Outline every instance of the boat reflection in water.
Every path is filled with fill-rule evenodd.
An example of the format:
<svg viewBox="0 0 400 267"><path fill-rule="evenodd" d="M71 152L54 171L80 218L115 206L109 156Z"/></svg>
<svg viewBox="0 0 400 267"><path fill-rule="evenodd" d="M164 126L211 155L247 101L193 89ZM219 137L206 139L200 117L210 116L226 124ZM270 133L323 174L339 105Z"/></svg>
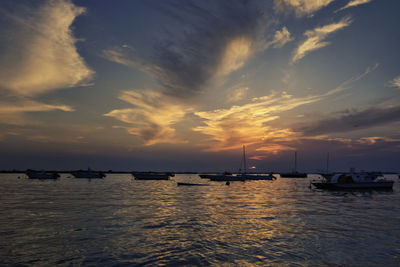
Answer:
<svg viewBox="0 0 400 267"><path fill-rule="evenodd" d="M392 189L394 181L385 179L381 173L373 173L363 172L361 173L339 173L331 175L322 175L325 179L322 181L314 181L310 183L319 189L332 189L330 190L346 189Z"/></svg>

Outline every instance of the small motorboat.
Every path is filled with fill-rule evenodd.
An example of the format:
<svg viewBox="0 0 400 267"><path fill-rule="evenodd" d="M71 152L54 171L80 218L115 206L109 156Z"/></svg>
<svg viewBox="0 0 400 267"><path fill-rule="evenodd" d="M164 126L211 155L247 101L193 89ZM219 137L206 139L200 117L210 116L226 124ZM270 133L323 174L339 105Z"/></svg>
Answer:
<svg viewBox="0 0 400 267"><path fill-rule="evenodd" d="M154 172L132 172L132 174L136 180L169 180L169 178L174 176L174 174L169 172L164 173Z"/></svg>
<svg viewBox="0 0 400 267"><path fill-rule="evenodd" d="M106 176L105 173L98 171L92 171L89 167L88 170L82 170L72 171L71 174L76 178L84 178L93 179L100 178L100 179L105 177Z"/></svg>
<svg viewBox="0 0 400 267"><path fill-rule="evenodd" d="M28 176L29 179L57 179L61 176L58 173L54 172L47 172L43 170L42 171L28 170L24 173Z"/></svg>
<svg viewBox="0 0 400 267"><path fill-rule="evenodd" d="M381 173L372 173L364 172L362 173L338 173L336 174L323 176L325 180L319 181L312 181L311 184L319 189L329 189L333 190L348 189L392 189L394 181L385 179Z"/></svg>

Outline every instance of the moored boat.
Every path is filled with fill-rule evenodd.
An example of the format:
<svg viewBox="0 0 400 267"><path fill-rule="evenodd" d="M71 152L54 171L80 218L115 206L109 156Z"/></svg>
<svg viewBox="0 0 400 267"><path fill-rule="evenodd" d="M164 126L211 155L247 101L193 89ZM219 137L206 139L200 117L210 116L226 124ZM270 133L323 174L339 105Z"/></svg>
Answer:
<svg viewBox="0 0 400 267"><path fill-rule="evenodd" d="M47 172L43 170L42 171L28 170L24 173L28 176L29 179L57 179L61 176L58 173L54 172Z"/></svg>
<svg viewBox="0 0 400 267"><path fill-rule="evenodd" d="M216 174L214 175L210 175L208 178L212 181L228 182L229 181L245 181L246 179L246 175L238 174L237 175L231 174Z"/></svg>
<svg viewBox="0 0 400 267"><path fill-rule="evenodd" d="M177 182L177 186L207 186L210 184L205 184L191 183L181 182Z"/></svg>
<svg viewBox="0 0 400 267"><path fill-rule="evenodd" d="M271 173L270 173L266 175L264 174L245 174L246 178L244 179L249 180L276 180L276 177Z"/></svg>
<svg viewBox="0 0 400 267"><path fill-rule="evenodd" d="M293 172L285 173L280 173L280 177L283 178L307 178L307 173L301 173L297 171L297 151L295 151L294 154L294 170Z"/></svg>
<svg viewBox="0 0 400 267"><path fill-rule="evenodd" d="M89 167L88 170L82 170L72 171L71 174L76 178L88 178L90 179L103 178L106 176L105 173L98 171L92 171Z"/></svg>
<svg viewBox="0 0 400 267"><path fill-rule="evenodd" d="M310 183L319 189L332 189L330 190L348 189L392 189L394 181L385 179L381 173L338 173L331 176L325 176L323 181L314 181Z"/></svg>
<svg viewBox="0 0 400 267"><path fill-rule="evenodd" d="M174 176L174 174L169 172L164 173L152 172L132 172L132 174L136 180L169 180L169 178Z"/></svg>
<svg viewBox="0 0 400 267"><path fill-rule="evenodd" d="M283 178L307 178L307 173L292 172L290 173L280 173L280 177Z"/></svg>

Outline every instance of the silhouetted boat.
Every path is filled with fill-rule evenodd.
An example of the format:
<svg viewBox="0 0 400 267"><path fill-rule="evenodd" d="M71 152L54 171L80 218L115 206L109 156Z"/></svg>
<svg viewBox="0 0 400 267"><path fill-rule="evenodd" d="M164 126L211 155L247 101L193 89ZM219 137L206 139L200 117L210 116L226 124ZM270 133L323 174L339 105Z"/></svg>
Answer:
<svg viewBox="0 0 400 267"><path fill-rule="evenodd" d="M58 173L54 172L47 172L43 170L42 171L28 170L24 173L28 176L29 179L57 179L61 176Z"/></svg>
<svg viewBox="0 0 400 267"><path fill-rule="evenodd" d="M246 176L241 174L235 174L237 175L231 174L216 174L208 177L212 181L218 181L222 182L233 181L244 181L246 180Z"/></svg>
<svg viewBox="0 0 400 267"><path fill-rule="evenodd" d="M295 166L294 167L294 171L289 173L280 173L280 177L283 178L307 178L307 173L303 173L297 172L297 150L294 154L294 158L295 162L294 161Z"/></svg>
<svg viewBox="0 0 400 267"><path fill-rule="evenodd" d="M332 176L325 176L323 181L314 181L310 183L319 189L331 189L335 190L342 189L392 189L394 182L390 180L386 180L381 173L339 173Z"/></svg>
<svg viewBox="0 0 400 267"><path fill-rule="evenodd" d="M174 174L169 172L165 173L147 172L132 172L132 174L136 180L169 180L169 178L174 176Z"/></svg>
<svg viewBox="0 0 400 267"><path fill-rule="evenodd" d="M177 185L180 186L207 186L210 184L205 184L189 183L181 182L177 182Z"/></svg>
<svg viewBox="0 0 400 267"><path fill-rule="evenodd" d="M290 173L281 173L280 176L282 178L307 178L307 173L292 172Z"/></svg>
<svg viewBox="0 0 400 267"><path fill-rule="evenodd" d="M245 174L246 180L276 180L276 177L271 173L266 175L264 174Z"/></svg>
<svg viewBox="0 0 400 267"><path fill-rule="evenodd" d="M266 175L264 174L254 174L246 173L247 167L246 163L246 159L245 146L243 146L243 162L242 160L243 166L243 172L241 172L241 168L239 169L239 173L235 174L229 173L230 172L226 172L219 174L203 174L199 176L202 178L207 178L211 180L212 181L222 181L220 182L235 181L256 180L274 180L277 178L271 173Z"/></svg>
<svg viewBox="0 0 400 267"><path fill-rule="evenodd" d="M229 172L224 172L222 173L206 174L202 174L198 175L201 177L199 178L206 179L213 179L215 177L229 176L233 174Z"/></svg>
<svg viewBox="0 0 400 267"><path fill-rule="evenodd" d="M76 178L88 178L90 179L103 178L106 176L105 173L98 171L92 171L89 167L88 170L82 170L72 171L71 174Z"/></svg>

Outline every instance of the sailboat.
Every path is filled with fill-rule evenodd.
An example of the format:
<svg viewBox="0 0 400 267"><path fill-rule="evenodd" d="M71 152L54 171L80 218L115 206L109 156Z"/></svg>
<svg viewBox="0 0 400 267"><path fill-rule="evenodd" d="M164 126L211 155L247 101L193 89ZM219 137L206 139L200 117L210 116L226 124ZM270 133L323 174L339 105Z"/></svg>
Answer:
<svg viewBox="0 0 400 267"><path fill-rule="evenodd" d="M240 165L239 173L235 175L230 173L214 174L202 175L205 177L203 178L208 178L212 181L236 181L255 180L273 180L277 178L271 173L267 175L257 174L247 174L246 171L247 170L246 159L245 147L243 144L243 173L241 170L242 165L241 167Z"/></svg>
<svg viewBox="0 0 400 267"><path fill-rule="evenodd" d="M243 144L243 162L244 172L238 175L241 175L246 180L275 180L276 178L277 177L273 176L272 172L267 175L261 174L247 174L246 171L247 170L246 159L245 147Z"/></svg>
<svg viewBox="0 0 400 267"><path fill-rule="evenodd" d="M283 178L307 178L307 173L303 173L297 172L297 151L295 151L294 154L294 162L295 166L294 167L294 171L289 173L280 173L280 177Z"/></svg>

